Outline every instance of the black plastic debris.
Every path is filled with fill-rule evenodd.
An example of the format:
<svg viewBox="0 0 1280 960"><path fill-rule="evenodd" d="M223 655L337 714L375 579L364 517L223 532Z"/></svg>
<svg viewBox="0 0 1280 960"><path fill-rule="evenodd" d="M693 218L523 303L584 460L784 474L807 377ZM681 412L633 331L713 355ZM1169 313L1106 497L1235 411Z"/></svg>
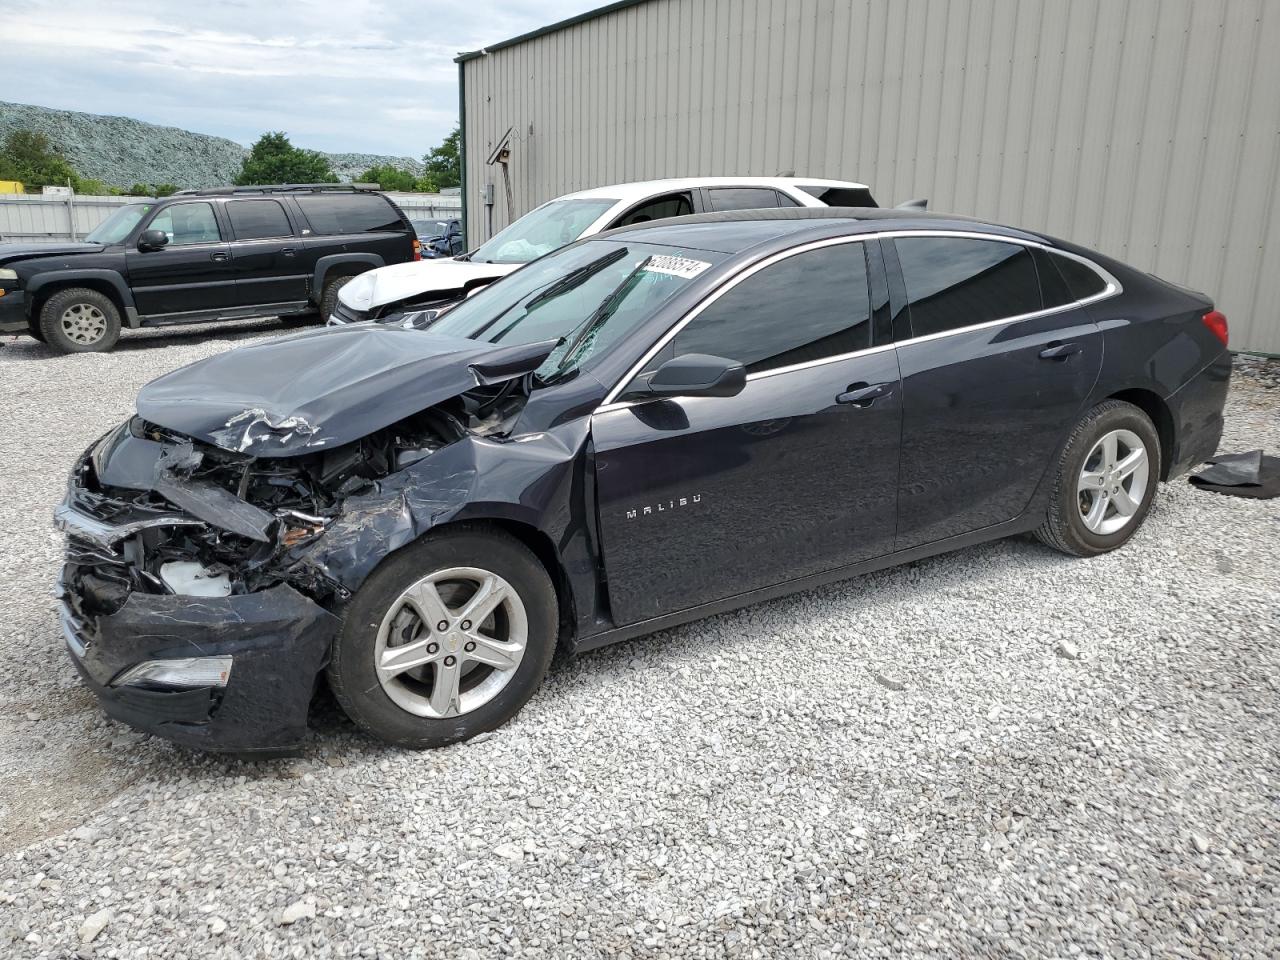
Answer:
<svg viewBox="0 0 1280 960"><path fill-rule="evenodd" d="M1266 456L1261 449L1239 454L1231 454L1216 456L1208 461L1210 467L1189 478L1189 482L1201 489L1232 496L1260 499L1268 499L1280 496L1280 457Z"/></svg>

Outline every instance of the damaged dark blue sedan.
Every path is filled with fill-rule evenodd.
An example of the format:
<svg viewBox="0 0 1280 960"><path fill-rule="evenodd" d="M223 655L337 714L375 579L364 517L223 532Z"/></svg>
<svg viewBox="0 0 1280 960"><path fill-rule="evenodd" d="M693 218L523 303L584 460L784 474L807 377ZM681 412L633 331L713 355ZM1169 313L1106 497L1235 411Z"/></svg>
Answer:
<svg viewBox="0 0 1280 960"><path fill-rule="evenodd" d="M323 677L357 725L396 745L427 748L462 740L508 721L537 689L557 649L571 654L758 601L994 538L1029 532L1068 554L1087 557L1120 547L1143 523L1158 484L1215 453L1230 370L1225 320L1208 299L1089 251L1035 233L968 220L896 211L792 209L701 215L614 230L550 254L416 329L374 323L316 331L245 346L165 375L139 392L136 415L94 444L77 463L56 519L69 538L60 586L63 629L74 664L111 716L187 745L238 752L292 750L303 741L311 697Z"/></svg>

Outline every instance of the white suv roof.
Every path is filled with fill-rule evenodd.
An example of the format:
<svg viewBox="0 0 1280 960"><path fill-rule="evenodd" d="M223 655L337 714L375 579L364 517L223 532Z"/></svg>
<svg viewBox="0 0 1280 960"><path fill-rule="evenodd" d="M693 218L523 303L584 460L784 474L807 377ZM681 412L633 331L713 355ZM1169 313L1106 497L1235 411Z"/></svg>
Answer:
<svg viewBox="0 0 1280 960"><path fill-rule="evenodd" d="M625 183L598 187L559 196L556 200L573 199L615 199L621 201L639 201L649 196L665 192L704 187L779 187L795 189L810 186L841 188L870 189L864 183L817 178L783 177L688 177Z"/></svg>

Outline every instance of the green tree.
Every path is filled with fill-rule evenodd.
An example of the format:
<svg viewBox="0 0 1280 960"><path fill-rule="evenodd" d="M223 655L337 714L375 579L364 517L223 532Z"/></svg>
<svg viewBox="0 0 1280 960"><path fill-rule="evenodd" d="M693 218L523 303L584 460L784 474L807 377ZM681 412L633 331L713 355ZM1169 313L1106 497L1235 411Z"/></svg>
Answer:
<svg viewBox="0 0 1280 960"><path fill-rule="evenodd" d="M421 192L435 193L444 188L460 186L461 182L461 170L459 149L460 127L455 127L454 131L446 137L441 146L432 149L424 158L424 172L417 182L416 187Z"/></svg>
<svg viewBox="0 0 1280 960"><path fill-rule="evenodd" d="M364 171L356 180L362 183L377 183L382 190L410 192L415 189L415 177L411 172L399 169L389 164L380 164L372 167Z"/></svg>
<svg viewBox="0 0 1280 960"><path fill-rule="evenodd" d="M48 185L66 186L69 180L75 188L81 179L71 165L45 134L25 129L15 129L8 134L0 151L0 179L21 181L27 188L37 188Z"/></svg>
<svg viewBox="0 0 1280 960"><path fill-rule="evenodd" d="M235 181L236 185L257 185L295 183L332 183L338 180L325 157L317 152L294 147L284 132L269 132L263 134L253 146L249 155L243 162L242 171Z"/></svg>

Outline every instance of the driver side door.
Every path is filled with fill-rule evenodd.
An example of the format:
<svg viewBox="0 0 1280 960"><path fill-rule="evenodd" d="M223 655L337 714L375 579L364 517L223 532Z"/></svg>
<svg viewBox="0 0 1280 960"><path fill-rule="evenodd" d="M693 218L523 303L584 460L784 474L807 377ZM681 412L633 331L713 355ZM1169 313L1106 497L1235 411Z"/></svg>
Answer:
<svg viewBox="0 0 1280 960"><path fill-rule="evenodd" d="M235 269L225 226L221 224L213 202L192 200L163 206L142 229L163 230L169 238L168 244L158 249L140 250L134 245L126 251L126 268L138 312L144 317L165 317L191 313L214 313L235 304Z"/></svg>
<svg viewBox="0 0 1280 960"><path fill-rule="evenodd" d="M900 380L896 355L887 335L872 330L885 289L878 245L844 240L782 253L728 281L661 340L632 384L635 388L665 360L690 352L739 360L747 369L747 384L738 396L632 400L608 404L594 414L592 424L599 519L611 609L617 626L635 623L889 553L894 544L901 417Z"/></svg>

